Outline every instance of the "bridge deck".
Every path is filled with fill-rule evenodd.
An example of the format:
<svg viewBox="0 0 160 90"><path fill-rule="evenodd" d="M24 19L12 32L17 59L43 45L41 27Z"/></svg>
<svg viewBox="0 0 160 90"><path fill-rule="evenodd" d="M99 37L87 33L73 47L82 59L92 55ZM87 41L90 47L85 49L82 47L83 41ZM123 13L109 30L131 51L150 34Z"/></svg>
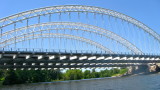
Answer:
<svg viewBox="0 0 160 90"><path fill-rule="evenodd" d="M160 63L160 56L152 55L142 55L118 54L94 54L82 53L84 54L78 53L60 53L52 52L54 53L48 52L32 52L6 51L0 51L0 68L6 69L9 68L49 68L85 68L104 67L124 67L131 66L146 65L156 63Z"/></svg>

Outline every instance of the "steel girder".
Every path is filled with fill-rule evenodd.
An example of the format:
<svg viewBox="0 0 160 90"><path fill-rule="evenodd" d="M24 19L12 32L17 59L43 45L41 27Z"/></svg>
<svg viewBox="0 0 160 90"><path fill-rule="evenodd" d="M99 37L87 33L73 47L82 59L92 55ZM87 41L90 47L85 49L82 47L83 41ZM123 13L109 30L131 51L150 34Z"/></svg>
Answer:
<svg viewBox="0 0 160 90"><path fill-rule="evenodd" d="M100 54L96 54L90 55L92 54L73 53L62 53L56 52L52 53L46 52L28 52L10 51L1 51L0 54L1 54L0 61L0 67L4 69L11 68L84 68L101 67L120 67L137 66L141 66L150 64L155 63L159 63L160 61L160 56L158 56L152 55L154 56L148 55L134 55L116 54L106 54L102 55ZM108 57L112 57L112 59L107 60L103 59L101 60L97 60L98 57L102 57L103 55L106 59ZM84 59L82 60L79 58L84 56L87 56L87 59ZM120 60L124 57L127 57L128 59L128 60ZM73 59L69 58L74 56L77 56L77 58ZM89 60L90 57L96 57L95 59ZM115 60L113 59L117 57L120 57L119 61L118 59ZM130 56L134 58L131 60L129 60ZM134 59L138 56L139 60ZM66 56L66 57L62 59L60 58L64 56ZM50 58L51 56L55 56L54 58ZM29 55L30 56L29 58L25 58ZM148 60L145 58L149 58L149 60ZM151 59L154 58L153 60ZM158 58L157 60L155 59ZM143 58L145 59L142 59Z"/></svg>

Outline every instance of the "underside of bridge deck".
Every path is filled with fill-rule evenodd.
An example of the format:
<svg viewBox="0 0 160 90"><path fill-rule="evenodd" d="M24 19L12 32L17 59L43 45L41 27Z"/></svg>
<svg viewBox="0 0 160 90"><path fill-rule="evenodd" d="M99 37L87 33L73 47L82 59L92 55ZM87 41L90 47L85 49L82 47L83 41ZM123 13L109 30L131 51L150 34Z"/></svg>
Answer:
<svg viewBox="0 0 160 90"><path fill-rule="evenodd" d="M160 63L159 56L143 55L132 55L114 54L103 54L105 55L97 54L88 54L82 53L84 54L76 53L56 53L42 52L24 52L14 51L10 52L6 51L7 52L0 52L0 68L7 69L11 68L18 69L25 69L32 68L30 69L43 68L47 69L50 68L86 68L105 67L120 67L137 66L141 66L151 64Z"/></svg>

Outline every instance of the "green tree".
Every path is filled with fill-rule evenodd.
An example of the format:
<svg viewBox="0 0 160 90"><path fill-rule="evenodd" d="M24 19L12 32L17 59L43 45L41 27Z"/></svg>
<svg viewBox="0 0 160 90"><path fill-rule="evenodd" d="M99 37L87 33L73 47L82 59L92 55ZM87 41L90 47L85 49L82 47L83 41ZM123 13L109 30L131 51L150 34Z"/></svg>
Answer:
<svg viewBox="0 0 160 90"><path fill-rule="evenodd" d="M6 72L4 70L0 70L0 81L4 80Z"/></svg>
<svg viewBox="0 0 160 90"><path fill-rule="evenodd" d="M50 70L49 73L49 77L50 79L48 80L58 80L62 79L63 75L61 71L59 70Z"/></svg>
<svg viewBox="0 0 160 90"><path fill-rule="evenodd" d="M82 79L83 78L83 74L81 70L80 70L74 69L76 70L67 70L64 76L66 77L63 79L68 80L73 80Z"/></svg>
<svg viewBox="0 0 160 90"><path fill-rule="evenodd" d="M19 84L21 80L20 81L20 77L19 79L17 73L13 70L12 69L8 71L7 74L7 75L3 83L3 85L10 85L15 84Z"/></svg>
<svg viewBox="0 0 160 90"><path fill-rule="evenodd" d="M90 70L85 70L84 73L84 79L86 79L91 78L91 74Z"/></svg>

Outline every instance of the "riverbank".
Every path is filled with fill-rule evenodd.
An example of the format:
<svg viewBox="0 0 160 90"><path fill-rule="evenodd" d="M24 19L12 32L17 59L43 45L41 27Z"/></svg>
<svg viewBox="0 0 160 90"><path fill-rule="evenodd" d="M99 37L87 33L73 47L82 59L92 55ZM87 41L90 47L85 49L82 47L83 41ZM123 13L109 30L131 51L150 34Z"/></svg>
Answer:
<svg viewBox="0 0 160 90"><path fill-rule="evenodd" d="M127 72L127 69L123 68L125 69L114 69L116 68L108 70L107 70L95 71L95 69L90 70L86 70L82 72L83 71L79 69L69 70L65 71L67 72L62 72L59 70L29 70L30 71L26 70L13 70L5 71L1 71L1 81L2 83L0 84L6 85L21 84L26 83L30 83L47 82L64 81L71 80L75 80L88 79L95 78L112 77L117 77L121 76Z"/></svg>
<svg viewBox="0 0 160 90"><path fill-rule="evenodd" d="M160 73L158 74L140 75L119 77L114 77L96 78L89 79L75 80L60 81L52 82L47 82L35 83L23 84L11 85L7 85L2 88L0 88L2 90L36 90L159 90L160 88L160 84L158 83L160 79Z"/></svg>
<svg viewBox="0 0 160 90"><path fill-rule="evenodd" d="M12 87L12 90L47 90L45 89L50 90L77 90L75 89L80 90L85 90L81 88L79 88L78 83L84 83L82 82L88 83L86 82L96 81L108 79L116 79L121 77L124 75L120 76L118 75L116 76L109 77L95 78L84 79L76 80L69 80L61 81L45 82L29 83L22 84L6 85L2 85L0 88L0 90L10 90ZM94 90L93 88L92 90Z"/></svg>

